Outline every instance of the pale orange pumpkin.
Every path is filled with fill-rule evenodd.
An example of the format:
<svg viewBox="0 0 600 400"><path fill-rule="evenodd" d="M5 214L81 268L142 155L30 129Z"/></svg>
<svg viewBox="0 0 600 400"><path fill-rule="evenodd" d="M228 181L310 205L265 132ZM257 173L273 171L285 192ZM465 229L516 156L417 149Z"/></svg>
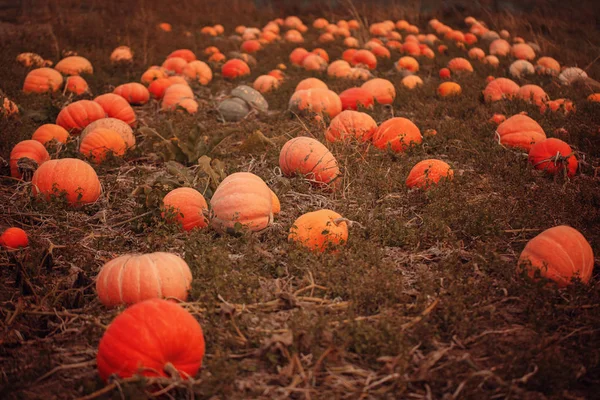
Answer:
<svg viewBox="0 0 600 400"><path fill-rule="evenodd" d="M447 67L454 73L469 73L473 72L473 68L471 64L467 59L460 57L453 59L449 61Z"/></svg>
<svg viewBox="0 0 600 400"><path fill-rule="evenodd" d="M132 129L127 123L122 120L114 118L103 118L95 121L88 125L82 132L80 137L81 141L86 136L93 131L98 128L103 128L112 130L118 133L124 141L128 149L129 148L134 147L136 143L136 139Z"/></svg>
<svg viewBox="0 0 600 400"><path fill-rule="evenodd" d="M462 89L460 85L458 83L452 82L442 82L438 87L437 91L439 96L442 97L451 97L460 95L462 93Z"/></svg>
<svg viewBox="0 0 600 400"><path fill-rule="evenodd" d="M125 153L127 146L120 134L113 130L105 128L96 128L81 139L79 150L83 155L91 159L95 163L99 164L105 160L110 152L116 156L121 156Z"/></svg>
<svg viewBox="0 0 600 400"><path fill-rule="evenodd" d="M58 160L50 160L42 164L35 172L32 179L32 193L34 196L41 194L46 200L65 192L67 201L70 205L77 206L95 202L99 197L101 193L101 185L95 170L87 163L79 159L66 158Z"/></svg>
<svg viewBox="0 0 600 400"><path fill-rule="evenodd" d="M89 92L89 87L86 81L80 76L71 76L66 79L65 91L70 92L76 95L80 95Z"/></svg>
<svg viewBox="0 0 600 400"><path fill-rule="evenodd" d="M361 142L365 142L370 140L377 129L377 124L371 116L365 113L351 110L344 110L334 118L333 118L325 134L327 141L331 142L342 141L346 142L351 140L355 140Z"/></svg>
<svg viewBox="0 0 600 400"><path fill-rule="evenodd" d="M254 81L253 86L254 89L262 93L266 93L276 89L280 86L280 80L273 76L269 75L261 75Z"/></svg>
<svg viewBox="0 0 600 400"><path fill-rule="evenodd" d="M193 51L192 51L188 49L179 49L170 53L167 57L167 59L169 58L173 58L175 57L184 59L185 61L189 63L196 60L196 56Z"/></svg>
<svg viewBox="0 0 600 400"><path fill-rule="evenodd" d="M328 89L328 86L321 80L320 79L311 77L312 78L307 78L300 81L297 85L295 89L295 92L302 90L314 89L318 88L323 89Z"/></svg>
<svg viewBox="0 0 600 400"><path fill-rule="evenodd" d="M406 183L407 187L412 188L418 188L426 190L439 183L443 179L452 180L454 175L453 171L447 163L441 160L435 159L428 159L419 162L412 168L407 178Z"/></svg>
<svg viewBox="0 0 600 400"><path fill-rule="evenodd" d="M399 71L406 70L414 73L418 71L419 71L419 65L418 61L414 58L410 56L403 56L405 57L401 57L395 65L395 68Z"/></svg>
<svg viewBox="0 0 600 400"><path fill-rule="evenodd" d="M326 115L332 118L339 114L342 110L342 106L340 98L336 93L330 90L322 88L312 88L314 89L300 90L294 93L290 100L289 105L291 110L301 113L315 114L319 116Z"/></svg>
<svg viewBox="0 0 600 400"><path fill-rule="evenodd" d="M133 83L128 83L117 86L112 93L119 95L124 98L131 104L136 105L142 105L147 103L150 98L150 94L147 88L141 84L136 82L131 82Z"/></svg>
<svg viewBox="0 0 600 400"><path fill-rule="evenodd" d="M335 184L340 174L340 172L337 161L333 155L322 143L315 139L307 137L297 137L290 140L282 147L279 158L279 165L283 174L288 177L292 177L299 174L319 186Z"/></svg>
<svg viewBox="0 0 600 400"><path fill-rule="evenodd" d="M54 68L61 73L65 75L79 75L83 73L89 74L93 74L93 68L91 63L86 58L79 56L69 56L59 61Z"/></svg>
<svg viewBox="0 0 600 400"><path fill-rule="evenodd" d="M189 79L197 82L202 85L206 85L212 80L213 76L211 68L205 63L198 60L189 62L182 71L182 74Z"/></svg>
<svg viewBox="0 0 600 400"><path fill-rule="evenodd" d="M128 63L132 62L133 58L133 55L131 49L127 46L120 46L116 48L115 48L111 54L110 57L110 61L113 63Z"/></svg>
<svg viewBox="0 0 600 400"><path fill-rule="evenodd" d="M542 127L533 119L525 115L518 114L509 118L499 125L496 131L496 135L500 144L509 147L520 148L528 151L534 143L536 143L546 139L546 135Z"/></svg>
<svg viewBox="0 0 600 400"><path fill-rule="evenodd" d="M178 104L185 99L194 99L194 95L192 90L188 85L180 84L173 84L167 88L164 94L161 107L162 110L175 110Z"/></svg>
<svg viewBox="0 0 600 400"><path fill-rule="evenodd" d="M38 68L29 72L25 79L23 87L23 92L28 93L40 93L55 92L59 90L64 81L62 75L56 70L49 68Z"/></svg>
<svg viewBox="0 0 600 400"><path fill-rule="evenodd" d="M345 219L339 214L331 210L325 209L304 214L295 220L289 231L288 240L296 243L312 251L319 252L323 252L334 246L345 245L348 239L348 227Z"/></svg>
<svg viewBox="0 0 600 400"><path fill-rule="evenodd" d="M201 229L208 226L208 220L203 214L208 211L208 206L206 201L200 192L192 188L186 187L171 190L163 199L163 206L166 212L163 212L163 217L173 216L174 221L182 226L185 231L189 231L196 228Z"/></svg>
<svg viewBox="0 0 600 400"><path fill-rule="evenodd" d="M422 143L422 136L418 127L411 120L401 117L396 117L387 120L381 124L373 136L373 143L377 148L382 149L390 148L393 152L405 152L409 147Z"/></svg>
<svg viewBox="0 0 600 400"><path fill-rule="evenodd" d="M492 102L499 101L505 99L510 99L514 97L518 94L519 90L519 85L513 81L509 79L505 78L498 78L493 80L488 84L483 92L484 100L487 102Z"/></svg>

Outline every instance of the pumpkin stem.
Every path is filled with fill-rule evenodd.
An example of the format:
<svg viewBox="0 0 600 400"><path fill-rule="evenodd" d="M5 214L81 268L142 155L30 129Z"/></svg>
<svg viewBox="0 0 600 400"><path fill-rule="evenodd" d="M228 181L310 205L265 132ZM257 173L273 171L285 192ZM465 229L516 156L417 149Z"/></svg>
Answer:
<svg viewBox="0 0 600 400"><path fill-rule="evenodd" d="M338 218L333 220L333 221L336 226L343 222L344 222L350 227L357 225L362 228L365 229L365 226L356 221L350 220L346 218L342 217Z"/></svg>

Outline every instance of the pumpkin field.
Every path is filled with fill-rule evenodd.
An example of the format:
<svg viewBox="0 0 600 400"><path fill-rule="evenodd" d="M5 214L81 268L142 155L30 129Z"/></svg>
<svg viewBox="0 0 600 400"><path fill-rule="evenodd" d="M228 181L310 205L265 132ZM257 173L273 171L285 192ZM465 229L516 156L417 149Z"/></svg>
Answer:
<svg viewBox="0 0 600 400"><path fill-rule="evenodd" d="M531 8L509 12L498 8L502 2L475 2L472 8L441 6L426 12L408 2L350 1L305 3L201 0L113 2L64 0L0 23L0 326L0 399L595 399L600 394L600 12L591 0L574 10L559 2L523 1Z"/></svg>

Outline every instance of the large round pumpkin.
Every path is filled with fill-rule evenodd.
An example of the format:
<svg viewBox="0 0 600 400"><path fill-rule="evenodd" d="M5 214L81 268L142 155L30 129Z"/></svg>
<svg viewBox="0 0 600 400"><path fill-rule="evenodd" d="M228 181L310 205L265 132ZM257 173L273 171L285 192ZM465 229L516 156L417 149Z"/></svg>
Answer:
<svg viewBox="0 0 600 400"><path fill-rule="evenodd" d="M122 97L113 93L108 93L96 97L94 101L102 106L108 118L109 117L121 120L131 126L135 125L136 119L135 112L129 103Z"/></svg>
<svg viewBox="0 0 600 400"><path fill-rule="evenodd" d="M575 175L578 166L578 162L571 147L565 142L556 138L549 138L533 144L530 149L528 159L535 169L542 170L552 174L556 174L564 170L570 178Z"/></svg>
<svg viewBox="0 0 600 400"><path fill-rule="evenodd" d="M269 226L273 219L271 190L261 178L249 172L240 172L229 175L221 182L210 201L211 209L211 226L219 232L235 233L241 229L247 229L251 231L259 231Z"/></svg>
<svg viewBox="0 0 600 400"><path fill-rule="evenodd" d="M342 104L339 96L331 90L317 88L315 89L299 90L292 95L289 104L290 110L302 113L315 114L319 116L326 115L332 118L339 114L342 110Z"/></svg>
<svg viewBox="0 0 600 400"><path fill-rule="evenodd" d="M136 82L132 82L118 86L114 89L113 93L123 97L131 104L138 105L142 105L148 102L150 97L150 94L147 88L141 84Z"/></svg>
<svg viewBox="0 0 600 400"><path fill-rule="evenodd" d="M520 256L517 267L518 271L526 271L529 277L534 278L538 275L554 281L560 287L566 287L571 283L573 278L578 278L587 285L591 277L594 264L594 257L592 248L583 235L575 229L565 225L547 229L529 241Z"/></svg>
<svg viewBox="0 0 600 400"><path fill-rule="evenodd" d="M10 154L10 166L11 176L15 178L22 178L18 165L18 161L23 158L33 159L39 166L51 159L50 156L43 144L35 140L24 140L15 145Z"/></svg>
<svg viewBox="0 0 600 400"><path fill-rule="evenodd" d="M61 60L56 64L55 69L61 73L65 75L78 75L82 73L93 74L93 69L92 64L86 58L79 56L70 56Z"/></svg>
<svg viewBox="0 0 600 400"><path fill-rule="evenodd" d="M367 90L372 96L379 104L391 104L394 100L396 96L396 91L394 85L388 80L380 78L375 78L368 81L362 84L361 88Z"/></svg>
<svg viewBox="0 0 600 400"><path fill-rule="evenodd" d="M98 119L105 118L106 114L101 105L91 100L81 100L72 103L63 108L58 115L56 120L56 124L64 128L72 134L78 134L87 126Z"/></svg>
<svg viewBox="0 0 600 400"><path fill-rule="evenodd" d="M196 60L196 56L193 51L192 51L188 49L179 49L170 53L167 57L168 58L178 57L183 59L189 63L194 61Z"/></svg>
<svg viewBox="0 0 600 400"><path fill-rule="evenodd" d="M186 66L188 65L188 61L180 57L171 57L167 59L163 62L162 66L165 70L170 71L176 74L181 74Z"/></svg>
<svg viewBox="0 0 600 400"><path fill-rule="evenodd" d="M96 128L88 133L85 137L81 138L79 150L82 154L90 159L95 163L99 164L105 160L110 152L116 156L121 156L126 152L127 145L119 133L113 130L106 128Z"/></svg>
<svg viewBox="0 0 600 400"><path fill-rule="evenodd" d="M200 192L192 188L186 187L171 190L163 199L163 205L166 211L171 212L175 221L182 226L185 231L189 231L195 228L204 228L208 226L208 220L204 215L204 211L208 211L208 206L206 201ZM163 212L163 218L169 215Z"/></svg>
<svg viewBox="0 0 600 400"><path fill-rule="evenodd" d="M105 128L110 129L118 133L122 137L126 144L128 148L134 147L136 143L136 139L130 126L122 120L114 118L103 118L93 122L86 127L81 133L80 140L82 140L91 132L97 128Z"/></svg>
<svg viewBox="0 0 600 400"><path fill-rule="evenodd" d="M57 71L53 69L44 67L44 68L35 69L29 72L25 79L23 87L23 92L28 93L38 93L55 92L59 90L64 81L62 75Z"/></svg>
<svg viewBox="0 0 600 400"><path fill-rule="evenodd" d="M295 89L295 92L302 90L314 89L318 88L323 89L328 89L328 87L326 83L319 79L317 78L311 77L302 80L298 83Z"/></svg>
<svg viewBox="0 0 600 400"><path fill-rule="evenodd" d="M377 128L377 124L371 116L365 113L351 110L345 110L332 119L325 136L328 142L343 141L347 141L351 139L357 140L360 142L365 142L371 139Z"/></svg>
<svg viewBox="0 0 600 400"><path fill-rule="evenodd" d="M192 99L193 101L194 96L193 92L189 86L185 84L173 84L167 88L164 94L162 103L161 108L164 110L175 110L180 102L186 99Z"/></svg>
<svg viewBox="0 0 600 400"><path fill-rule="evenodd" d="M488 84L483 92L484 100L487 102L492 102L499 101L505 99L510 99L517 95L520 86L513 81L507 78L498 78L493 80Z"/></svg>
<svg viewBox="0 0 600 400"><path fill-rule="evenodd" d="M416 144L420 144L422 141L422 136L418 127L411 121L402 117L394 117L382 123L374 134L373 137L373 142L376 147L383 149L389 148L395 152L403 152L410 147Z"/></svg>
<svg viewBox="0 0 600 400"><path fill-rule="evenodd" d="M191 287L192 275L187 263L177 255L164 252L156 252L147 254L129 254L120 256L104 264L99 273L96 282L96 289L101 303L107 307L132 304L148 299L173 297L182 300L187 300L188 291Z"/></svg>
<svg viewBox="0 0 600 400"><path fill-rule="evenodd" d="M445 179L452 180L453 176L453 171L449 165L443 161L436 159L427 159L416 164L411 170L406 180L406 184L409 188L413 188L417 187L425 190L434 185L438 184L440 180Z"/></svg>
<svg viewBox="0 0 600 400"><path fill-rule="evenodd" d="M45 124L36 129L36 130L32 136L32 140L35 140L45 145L47 143L53 140L55 140L60 143L66 143L69 137L69 133L62 127L58 125L54 124Z"/></svg>
<svg viewBox="0 0 600 400"><path fill-rule="evenodd" d="M314 182L318 185L330 184L336 180L340 175L340 171L336 160L332 153L320 142L312 138L306 137L298 137L292 139L285 143L281 150L279 158L279 165L284 175L290 177L299 174Z"/></svg>
<svg viewBox="0 0 600 400"><path fill-rule="evenodd" d="M137 374L145 376L171 376L166 365L172 365L185 380L196 375L201 366L205 351L205 343L201 326L193 316L179 305L173 302L160 299L150 299L131 306L113 320L100 341L96 358L99 375L106 382L112 374L126 379Z"/></svg>
<svg viewBox="0 0 600 400"><path fill-rule="evenodd" d="M228 61L222 66L221 71L222 76L227 79L234 79L245 76L250 74L250 69L247 63L239 59L233 59Z"/></svg>
<svg viewBox="0 0 600 400"><path fill-rule="evenodd" d="M295 242L312 251L319 252L323 252L332 246L345 244L348 238L348 229L347 224L343 219L341 215L331 210L325 209L304 214L296 219L289 231L288 240Z"/></svg>
<svg viewBox="0 0 600 400"><path fill-rule="evenodd" d="M511 117L506 120L497 127L496 134L499 140L499 143L507 147L520 148L528 151L534 143L539 142L546 139L546 135L542 127L533 119L525 115L518 114Z"/></svg>
<svg viewBox="0 0 600 400"><path fill-rule="evenodd" d="M66 158L64 159L47 161L40 166L35 172L32 179L32 191L33 195L42 194L47 199L54 195L59 195L65 191L67 202L72 205L80 205L95 202L99 197L101 193L101 185L95 170L87 163L78 159Z"/></svg>
<svg viewBox="0 0 600 400"><path fill-rule="evenodd" d="M182 74L192 81L196 81L202 85L206 85L212 80L213 76L211 68L205 63L196 59L195 61L192 61L185 66L182 72Z"/></svg>
<svg viewBox="0 0 600 400"><path fill-rule="evenodd" d="M356 110L360 107L365 108L372 108L374 104L374 100L373 96L370 91L359 87L354 87L346 90L339 94L340 99L342 104L342 110Z"/></svg>

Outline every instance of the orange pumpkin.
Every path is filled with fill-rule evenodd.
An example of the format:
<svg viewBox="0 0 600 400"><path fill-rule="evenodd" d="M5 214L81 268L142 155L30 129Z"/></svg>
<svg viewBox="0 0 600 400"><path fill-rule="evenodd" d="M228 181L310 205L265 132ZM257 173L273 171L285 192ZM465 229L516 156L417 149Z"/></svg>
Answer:
<svg viewBox="0 0 600 400"><path fill-rule="evenodd" d="M414 73L415 72L419 71L419 65L418 61L414 58L410 56L403 56L405 57L401 57L395 65L395 68L399 71L401 71L406 70Z"/></svg>
<svg viewBox="0 0 600 400"><path fill-rule="evenodd" d="M348 239L348 229L347 224L339 214L331 210L325 209L304 214L296 219L289 231L288 240L296 243L312 251L319 252L323 252L334 246L344 245Z"/></svg>
<svg viewBox="0 0 600 400"><path fill-rule="evenodd" d="M368 81L363 84L361 88L368 91L379 104L392 104L396 96L395 86L388 80L379 78L375 78Z"/></svg>
<svg viewBox="0 0 600 400"><path fill-rule="evenodd" d="M253 53L257 52L262 49L262 46L258 40L253 39L251 40L247 40L243 42L241 46L241 50L247 53Z"/></svg>
<svg viewBox="0 0 600 400"><path fill-rule="evenodd" d="M233 59L228 61L222 66L221 71L222 76L227 79L234 79L245 76L250 74L250 69L247 63L241 60L237 59Z"/></svg>
<svg viewBox="0 0 600 400"><path fill-rule="evenodd" d="M70 56L61 60L56 64L55 69L61 73L65 75L79 75L83 73L92 74L93 70L92 64L86 58L79 56Z"/></svg>
<svg viewBox="0 0 600 400"><path fill-rule="evenodd" d="M18 166L18 161L23 158L27 158L36 162L38 167L50 159L50 156L43 144L35 140L24 140L15 145L10 154L10 164L11 176L15 178L21 178L22 176Z"/></svg>
<svg viewBox="0 0 600 400"><path fill-rule="evenodd" d="M538 74L545 75L549 75L558 76L561 71L560 63L551 57L541 57L537 60L535 68Z"/></svg>
<svg viewBox="0 0 600 400"><path fill-rule="evenodd" d="M510 45L506 40L502 39L496 39L490 43L489 52L492 55L503 57L508 55L509 54L511 50L511 46Z"/></svg>
<svg viewBox="0 0 600 400"><path fill-rule="evenodd" d="M529 84L521 87L517 93L516 97L518 98L534 104L543 108L542 113L545 109L545 102L549 101L549 97L545 91L540 87L536 85Z"/></svg>
<svg viewBox="0 0 600 400"><path fill-rule="evenodd" d="M212 80L213 76L212 71L208 65L202 61L196 60L188 63L183 69L182 74L189 79L197 82L202 85L206 85Z"/></svg>
<svg viewBox="0 0 600 400"><path fill-rule="evenodd" d="M334 183L340 175L340 171L336 160L332 153L320 142L312 138L306 137L298 137L292 139L285 143L281 150L279 158L279 165L283 174L289 177L299 174L317 185L328 185Z"/></svg>
<svg viewBox="0 0 600 400"><path fill-rule="evenodd" d="M259 231L268 227L273 220L272 192L261 178L249 172L239 172L230 175L221 182L210 201L211 209L211 226L220 233L227 232L235 232L241 229L247 229L251 231Z"/></svg>
<svg viewBox="0 0 600 400"><path fill-rule="evenodd" d="M136 122L136 116L134 110L124 98L114 93L108 93L99 96L94 99L95 102L101 105L105 112L107 117L118 119L123 121L132 127Z"/></svg>
<svg viewBox="0 0 600 400"><path fill-rule="evenodd" d="M164 110L175 110L178 104L182 101L186 99L192 99L193 101L194 96L193 92L188 85L180 84L173 84L166 89L162 102L161 109Z"/></svg>
<svg viewBox="0 0 600 400"><path fill-rule="evenodd" d="M316 54L311 53L304 57L302 64L303 68L308 71L325 71L328 65L326 60L325 60L320 56Z"/></svg>
<svg viewBox="0 0 600 400"><path fill-rule="evenodd" d="M524 60L528 60L530 61L535 59L536 57L535 51L533 49L530 45L523 43L518 43L513 45L511 51L513 57Z"/></svg>
<svg viewBox="0 0 600 400"><path fill-rule="evenodd" d="M546 139L546 134L540 125L533 119L525 115L518 114L511 117L498 126L496 133L500 144L509 147L520 148L529 151L532 145Z"/></svg>
<svg viewBox="0 0 600 400"><path fill-rule="evenodd" d="M294 93L290 100L289 105L291 110L301 113L315 114L319 116L326 115L332 118L339 114L342 110L342 104L339 96L334 92L330 90L321 88L313 88L315 89L300 90Z"/></svg>
<svg viewBox="0 0 600 400"><path fill-rule="evenodd" d="M176 111L181 112L185 111L189 114L195 114L198 110L199 104L193 99L190 98L186 98L181 100L177 103Z"/></svg>
<svg viewBox="0 0 600 400"><path fill-rule="evenodd" d="M172 30L172 25L168 23L164 22L162 23L160 23L157 25L159 29L165 32L171 32Z"/></svg>
<svg viewBox="0 0 600 400"><path fill-rule="evenodd" d="M66 83L65 90L74 94L79 95L88 92L89 88L87 83L82 77L78 76L71 76L67 78Z"/></svg>
<svg viewBox="0 0 600 400"><path fill-rule="evenodd" d="M347 141L353 139L363 143L370 140L377 129L377 124L371 116L365 113L351 110L344 110L334 118L333 118L326 132L325 136L328 142L343 141Z"/></svg>
<svg viewBox="0 0 600 400"><path fill-rule="evenodd" d="M141 78L141 82L145 84L149 84L155 80L168 77L167 76L167 75L162 67L157 66L153 66L144 72Z"/></svg>
<svg viewBox="0 0 600 400"><path fill-rule="evenodd" d="M253 86L254 89L262 93L266 93L278 88L280 85L280 80L273 76L269 75L261 75L254 81Z"/></svg>
<svg viewBox="0 0 600 400"><path fill-rule="evenodd" d="M182 300L187 300L188 291L191 287L192 275L187 263L177 255L163 252L157 252L148 254L129 254L118 257L104 264L99 273L96 282L96 289L101 303L107 307L134 304L148 299L173 297Z"/></svg>
<svg viewBox="0 0 600 400"><path fill-rule="evenodd" d="M41 194L47 199L60 193L65 192L68 203L76 206L95 202L99 197L101 193L101 185L95 170L87 163L79 159L66 158L58 160L51 160L44 163L35 171L32 180L32 192L34 196Z"/></svg>
<svg viewBox="0 0 600 400"><path fill-rule="evenodd" d="M498 125L505 121L506 119L505 115L496 113L490 118L490 122L492 122Z"/></svg>
<svg viewBox="0 0 600 400"><path fill-rule="evenodd" d="M370 51L365 49L361 49L354 53L350 62L354 66L361 66L363 65L372 70L377 67L377 60L374 54Z"/></svg>
<svg viewBox="0 0 600 400"><path fill-rule="evenodd" d="M406 183L407 187L412 188L420 188L426 190L439 183L443 179L452 180L454 174L452 169L446 162L436 159L428 159L419 162L412 168L407 178Z"/></svg>
<svg viewBox="0 0 600 400"><path fill-rule="evenodd" d="M447 67L454 73L464 73L464 72L468 73L473 72L473 68L471 64L468 60L464 58L459 57L453 59L449 61Z"/></svg>
<svg viewBox="0 0 600 400"><path fill-rule="evenodd" d="M150 98L150 94L147 88L141 84L136 82L119 85L114 89L113 93L118 95L124 98L131 104L136 105L142 105L147 103Z"/></svg>
<svg viewBox="0 0 600 400"><path fill-rule="evenodd" d="M60 143L66 143L69 137L69 133L62 127L58 125L54 124L45 124L36 129L31 139L37 141L44 145L50 141L55 140Z"/></svg>
<svg viewBox="0 0 600 400"><path fill-rule="evenodd" d="M55 92L59 90L63 83L63 76L57 71L50 68L38 68L29 72L24 81L23 90L24 93L38 93Z"/></svg>
<svg viewBox="0 0 600 400"><path fill-rule="evenodd" d="M8 250L15 250L20 248L27 247L29 243L28 237L26 232L20 228L14 227L10 227L3 232L0 236L0 246L1 246Z"/></svg>
<svg viewBox="0 0 600 400"><path fill-rule="evenodd" d="M56 120L56 124L64 128L72 134L78 134L88 125L93 122L106 116L104 110L100 104L90 100L81 100L72 103L63 108L58 115Z"/></svg>
<svg viewBox="0 0 600 400"><path fill-rule="evenodd" d="M480 61L484 59L486 55L485 56L485 52L480 48L474 47L470 49L469 48L468 55L470 59L472 59L476 60L480 60Z"/></svg>
<svg viewBox="0 0 600 400"><path fill-rule="evenodd" d="M159 78L149 83L148 90L152 97L158 100L162 99L167 88L174 84L173 80L166 78Z"/></svg>
<svg viewBox="0 0 600 400"><path fill-rule="evenodd" d="M410 147L422 142L422 136L418 127L411 121L405 118L400 117L396 117L387 120L381 124L373 136L373 143L377 148L382 149L389 148L395 152L403 152Z"/></svg>
<svg viewBox="0 0 600 400"><path fill-rule="evenodd" d="M513 81L509 79L505 78L498 78L493 80L488 84L483 92L484 100L487 102L492 102L499 101L505 99L510 99L514 97L518 94L519 90L519 85Z"/></svg>
<svg viewBox="0 0 600 400"><path fill-rule="evenodd" d="M275 193L271 189L272 201L272 209L273 215L276 215L280 213L281 209L281 205L279 199Z"/></svg>
<svg viewBox="0 0 600 400"><path fill-rule="evenodd" d="M302 66L305 57L307 57L310 53L305 49L300 47L295 49L290 53L289 59L292 64L298 66Z"/></svg>
<svg viewBox="0 0 600 400"><path fill-rule="evenodd" d="M139 374L145 376L170 376L167 366L172 366L184 380L196 375L201 366L205 351L204 336L200 325L194 317L181 306L173 302L160 299L150 299L131 306L113 320L100 341L96 359L99 374L102 380L108 381L112 374L124 379Z"/></svg>
<svg viewBox="0 0 600 400"><path fill-rule="evenodd" d="M172 58L181 58L185 60L185 61L189 63L196 60L196 56L193 51L192 51L188 49L179 49L170 53L167 57L167 59Z"/></svg>
<svg viewBox="0 0 600 400"><path fill-rule="evenodd" d="M374 103L374 99L370 91L359 87L355 87L346 90L339 94L340 99L342 104L342 110L356 110L360 107L365 108L373 108Z"/></svg>
<svg viewBox="0 0 600 400"><path fill-rule="evenodd" d="M314 89L318 88L323 89L328 89L328 86L321 80L317 78L311 78L313 77L304 79L298 83L295 89L295 92L302 90Z"/></svg>
<svg viewBox="0 0 600 400"><path fill-rule="evenodd" d="M421 55L421 50L418 43L417 42L407 41L402 46L401 51L406 54L410 56L417 56Z"/></svg>
<svg viewBox="0 0 600 400"><path fill-rule="evenodd" d="M103 118L93 122L86 127L81 133L80 140L83 140L87 135L93 131L98 128L103 128L112 130L118 133L124 141L128 149L129 148L134 147L136 143L136 140L131 127L125 122L119 119L113 118Z"/></svg>
<svg viewBox="0 0 600 400"><path fill-rule="evenodd" d="M115 131L107 128L96 128L81 139L79 150L83 155L91 159L93 162L98 164L104 161L109 153L112 153L116 156L121 156L125 153L127 146L121 135Z"/></svg>
<svg viewBox="0 0 600 400"><path fill-rule="evenodd" d="M561 225L545 230L528 242L519 258L517 268L518 272L526 272L529 277L535 279L537 275L554 281L560 287L565 287L572 283L573 278L579 278L583 284L587 284L591 277L594 264L593 250L588 242L580 232L573 228L565 225Z"/></svg>
<svg viewBox="0 0 600 400"><path fill-rule="evenodd" d="M578 166L578 162L571 147L565 142L556 138L549 138L533 144L529 152L528 159L535 169L542 170L554 175L564 170L569 177L574 177Z"/></svg>
<svg viewBox="0 0 600 400"><path fill-rule="evenodd" d="M442 97L451 97L459 95L462 93L462 89L460 85L454 82L443 82L443 83L439 85L437 91L439 96Z"/></svg>
<svg viewBox="0 0 600 400"><path fill-rule="evenodd" d="M342 54L342 59L347 62L352 64L352 60L354 56L358 50L354 49L346 49Z"/></svg>
<svg viewBox="0 0 600 400"><path fill-rule="evenodd" d="M423 85L423 81L422 80L419 76L415 75L407 75L409 76L405 76L401 81L401 84L405 87L409 89L413 89L418 86Z"/></svg>
<svg viewBox="0 0 600 400"><path fill-rule="evenodd" d="M128 46L120 46L116 48L115 48L111 54L110 59L112 63L128 63L132 61L133 57L131 50Z"/></svg>

